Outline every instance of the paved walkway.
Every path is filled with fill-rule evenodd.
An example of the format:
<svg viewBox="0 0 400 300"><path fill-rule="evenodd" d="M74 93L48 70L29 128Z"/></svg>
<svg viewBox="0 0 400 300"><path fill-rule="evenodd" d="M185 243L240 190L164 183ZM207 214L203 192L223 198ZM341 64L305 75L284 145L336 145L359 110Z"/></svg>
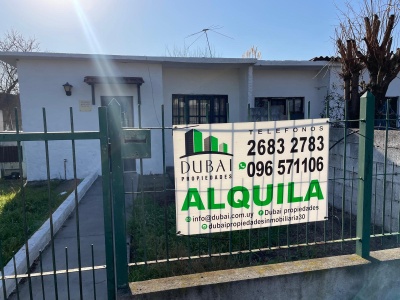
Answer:
<svg viewBox="0 0 400 300"><path fill-rule="evenodd" d="M79 219L82 267L88 267L92 266L91 244L94 244L94 260L95 266L105 265L105 254L104 237L102 187L101 178L99 177L88 191L79 204ZM66 270L66 261L65 248L68 247L68 265L69 269L78 267L76 220L76 213L74 211L56 235L54 240L55 250L56 270ZM93 284L93 277L92 271L82 271L82 281L83 299L94 299L94 292L96 292L97 299L107 299L106 272L105 268L95 271L95 284ZM57 275L57 291L58 299L79 299L79 272L69 274L69 289L67 282L67 275L63 274ZM45 299L56 299L55 294L55 280L53 275L43 276L43 280L45 295ZM53 270L52 255L52 250L49 245L42 254L43 270L44 272ZM32 291L33 299L43 299L41 276L32 278ZM19 291L20 299L30 299L29 292L28 282L26 279L19 287ZM33 268L32 273L40 272L40 266L38 262ZM17 295L13 294L9 299L17 299Z"/></svg>

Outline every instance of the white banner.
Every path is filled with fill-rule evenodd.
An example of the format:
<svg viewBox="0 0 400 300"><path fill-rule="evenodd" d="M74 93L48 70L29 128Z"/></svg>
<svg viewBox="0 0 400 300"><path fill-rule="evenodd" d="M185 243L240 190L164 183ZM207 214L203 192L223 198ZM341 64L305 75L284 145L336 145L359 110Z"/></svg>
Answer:
<svg viewBox="0 0 400 300"><path fill-rule="evenodd" d="M308 119L304 120L213 124L175 126L173 132L175 177L177 233L184 235L199 234L266 227L327 220L328 200L328 191L327 187L328 175L329 126L328 119Z"/></svg>

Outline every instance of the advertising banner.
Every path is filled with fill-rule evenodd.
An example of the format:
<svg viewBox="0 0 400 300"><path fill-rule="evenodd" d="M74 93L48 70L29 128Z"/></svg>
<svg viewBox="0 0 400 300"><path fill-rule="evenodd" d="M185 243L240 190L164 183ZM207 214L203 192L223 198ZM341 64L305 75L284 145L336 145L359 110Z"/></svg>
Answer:
<svg viewBox="0 0 400 300"><path fill-rule="evenodd" d="M328 201L327 194L329 143L329 128L328 119L307 119L300 120L191 125L174 126L173 132L177 233L181 235L187 235L250 229L327 220Z"/></svg>

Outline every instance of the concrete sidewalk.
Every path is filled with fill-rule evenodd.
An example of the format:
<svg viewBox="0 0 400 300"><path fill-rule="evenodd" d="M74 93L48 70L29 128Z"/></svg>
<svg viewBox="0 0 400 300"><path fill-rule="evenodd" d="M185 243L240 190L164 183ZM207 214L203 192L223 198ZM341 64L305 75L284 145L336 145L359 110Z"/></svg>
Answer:
<svg viewBox="0 0 400 300"><path fill-rule="evenodd" d="M104 221L103 216L102 183L99 176L79 204L79 219L81 252L81 263L82 267L92 267L91 245L93 244L94 252L94 262L95 266L105 265ZM57 291L58 299L79 299L79 272L69 273L69 289L66 274L60 274L56 276L56 282L54 275L49 275L43 276L43 289L41 277L32 277L32 291L33 299L44 299L42 289L45 291L45 299L56 299L55 294L57 285ZM74 210L56 235L54 241L56 270L66 270L66 246L68 250L68 269L78 268L77 230L76 229L76 211ZM94 299L94 292L97 299L107 299L106 269L95 270L95 283L93 283L93 275L92 271L82 271L82 281L83 299ZM53 271L52 246L48 245L42 254L43 272L49 271ZM30 299L28 280L24 280L19 286L19 299ZM38 261L31 269L31 273L40 273L40 265ZM8 298L11 299L18 299L15 293Z"/></svg>

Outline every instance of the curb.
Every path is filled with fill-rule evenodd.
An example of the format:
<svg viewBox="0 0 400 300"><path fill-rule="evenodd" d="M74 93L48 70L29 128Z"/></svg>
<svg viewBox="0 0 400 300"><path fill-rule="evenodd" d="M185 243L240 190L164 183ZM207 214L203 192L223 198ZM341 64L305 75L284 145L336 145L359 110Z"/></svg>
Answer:
<svg viewBox="0 0 400 300"><path fill-rule="evenodd" d="M32 236L28 241L29 253L29 258L31 265L39 256L39 251L44 249L47 246L51 239L50 234L50 223L48 218L44 223ZM75 208L75 194L73 191L57 209L53 214L53 231L55 235ZM97 178L99 173L95 172L83 179L83 181L77 186L78 202L80 201ZM25 274L27 270L26 253L24 244L15 255L16 270L18 274ZM4 268L4 277L10 276L14 277L14 268L13 259L11 259ZM16 284L15 280L7 279L5 282L7 298L16 288ZM3 290L3 284L0 280L0 291ZM2 292L0 294L0 300L4 300Z"/></svg>

